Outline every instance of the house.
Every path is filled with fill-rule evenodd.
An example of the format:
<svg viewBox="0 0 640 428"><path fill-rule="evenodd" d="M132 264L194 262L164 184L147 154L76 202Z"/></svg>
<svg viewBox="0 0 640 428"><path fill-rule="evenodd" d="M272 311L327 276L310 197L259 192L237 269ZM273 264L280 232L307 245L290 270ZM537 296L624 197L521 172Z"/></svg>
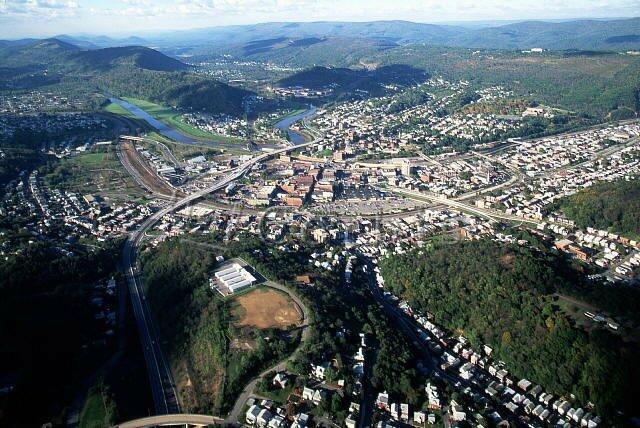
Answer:
<svg viewBox="0 0 640 428"><path fill-rule="evenodd" d="M390 408L391 418L397 421L398 420L400 419L400 406L396 403L392 403Z"/></svg>
<svg viewBox="0 0 640 428"><path fill-rule="evenodd" d="M345 424L346 428L355 428L357 423L357 419L355 415L352 413L350 413L345 420Z"/></svg>
<svg viewBox="0 0 640 428"><path fill-rule="evenodd" d="M303 390L302 398L305 400L310 401L312 401L315 393L315 390L312 389L305 386Z"/></svg>
<svg viewBox="0 0 640 428"><path fill-rule="evenodd" d="M268 428L281 428L285 426L285 421L283 417L279 415L275 415L269 422L268 424Z"/></svg>
<svg viewBox="0 0 640 428"><path fill-rule="evenodd" d="M425 390L428 400L428 408L431 410L439 410L441 407L440 399L439 398L439 394L436 386L431 384L432 383L427 383L427 387L426 385Z"/></svg>
<svg viewBox="0 0 640 428"><path fill-rule="evenodd" d="M323 229L318 228L313 231L313 237L316 242L321 243L325 243L328 241L329 235L327 231Z"/></svg>
<svg viewBox="0 0 640 428"><path fill-rule="evenodd" d="M386 392L379 393L377 398L376 401L376 405L379 409L388 411L389 409L389 396L387 392L385 391Z"/></svg>
<svg viewBox="0 0 640 428"><path fill-rule="evenodd" d="M330 367L330 363L328 362L324 362L318 365L313 365L312 363L311 370L311 376L318 380L325 380L325 374L326 370Z"/></svg>
<svg viewBox="0 0 640 428"><path fill-rule="evenodd" d="M313 283L312 279L310 275L306 274L307 275L300 275L296 276L295 281L298 283L305 285L312 285Z"/></svg>
<svg viewBox="0 0 640 428"><path fill-rule="evenodd" d="M404 422L408 422L410 414L409 409L409 405L406 403L401 403L400 406L400 419Z"/></svg>
<svg viewBox="0 0 640 428"><path fill-rule="evenodd" d="M291 428L306 428L307 425L309 420L309 415L308 415L304 413L300 413L294 418L294 422L291 426Z"/></svg>
<svg viewBox="0 0 640 428"><path fill-rule="evenodd" d="M326 393L322 390L319 389L315 391L313 395L312 401L316 406L319 405L322 400L326 397Z"/></svg>
<svg viewBox="0 0 640 428"><path fill-rule="evenodd" d="M255 405L252 405L248 410L246 413L246 422L247 424L252 425L256 423L258 415L259 415L261 408Z"/></svg>
<svg viewBox="0 0 640 428"><path fill-rule="evenodd" d="M458 404L454 401L452 401L450 407L451 417L454 421L458 421L457 422L466 420L466 414L464 411L463 407Z"/></svg>
<svg viewBox="0 0 640 428"><path fill-rule="evenodd" d="M526 392L532 385L533 384L529 381L525 379L521 379L517 384L517 385L522 391Z"/></svg>
<svg viewBox="0 0 640 428"><path fill-rule="evenodd" d="M266 427L269 422L273 417L271 413L266 409L262 409L259 413L256 419L256 423L258 427L262 428Z"/></svg>
<svg viewBox="0 0 640 428"><path fill-rule="evenodd" d="M272 382L274 386L278 386L283 389L285 388L288 382L288 378L286 374L282 372L281 372L275 375Z"/></svg>

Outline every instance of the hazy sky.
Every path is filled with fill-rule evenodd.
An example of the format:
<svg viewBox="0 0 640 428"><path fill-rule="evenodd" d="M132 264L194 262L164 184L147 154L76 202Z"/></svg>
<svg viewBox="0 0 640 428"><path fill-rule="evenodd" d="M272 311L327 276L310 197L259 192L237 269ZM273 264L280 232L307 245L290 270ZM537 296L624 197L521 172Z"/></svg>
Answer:
<svg viewBox="0 0 640 428"><path fill-rule="evenodd" d="M552 19L587 17L625 17L640 16L640 0L403 0L162 0L0 0L0 38L36 37L79 33L132 35L157 30L166 30L275 21L353 20L357 21L399 19L421 22L488 20Z"/></svg>

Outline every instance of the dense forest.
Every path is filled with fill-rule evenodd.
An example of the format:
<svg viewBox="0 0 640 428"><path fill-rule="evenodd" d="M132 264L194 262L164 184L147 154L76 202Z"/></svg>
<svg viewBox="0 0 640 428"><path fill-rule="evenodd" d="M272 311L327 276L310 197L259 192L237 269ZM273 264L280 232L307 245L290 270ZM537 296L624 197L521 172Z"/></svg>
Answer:
<svg viewBox="0 0 640 428"><path fill-rule="evenodd" d="M388 286L393 292L406 298L419 311L433 313L436 322L455 334L464 334L476 347L483 343L492 346L498 359L505 361L511 373L519 377L525 377L540 384L552 393L560 395L573 393L579 403L593 402L599 414L611 416L618 410L629 411L637 409L638 402L629 388L639 383L640 373L635 362L638 356L637 346L622 342L618 337L602 329L594 329L588 332L575 328L571 319L554 304L553 293L569 286L566 276L554 268L554 262L524 247L506 246L490 241L458 242L451 245L439 244L429 251L422 250L384 260L381 264L382 272Z"/></svg>
<svg viewBox="0 0 640 428"><path fill-rule="evenodd" d="M580 228L592 227L603 230L607 230L633 238L640 238L640 179L627 180L622 180L611 182L600 182L558 202L554 208L558 208L570 219L575 221Z"/></svg>
<svg viewBox="0 0 640 428"><path fill-rule="evenodd" d="M0 195L4 190L4 186L13 179L17 178L20 172L25 170L32 169L42 162L44 158L40 151L45 135L40 133L35 133L28 130L18 129L11 137L0 142L0 149L4 155L0 157Z"/></svg>
<svg viewBox="0 0 640 428"><path fill-rule="evenodd" d="M204 111L211 113L226 113L240 117L243 113L242 104L243 99L252 93L244 90L232 87L212 79L199 76L186 72L166 72L127 67L100 74L94 78L94 82L101 90L110 92L116 95L143 99L184 109Z"/></svg>
<svg viewBox="0 0 640 428"><path fill-rule="evenodd" d="M93 346L103 328L94 320L94 312L90 304L93 281L104 280L114 273L119 251L119 242L114 241L102 244L102 248L79 246L66 246L72 253L63 253L59 248L43 243L18 245L17 239L12 239L9 247L5 246L6 239L14 236L4 224L0 224L3 234L3 249L12 248L16 254L7 255L0 265L0 341L4 344L0 349L0 359L3 386L15 384L14 392L0 399L0 426L35 426L51 420L55 426L64 426L65 408L72 400L80 382L94 370L97 362L106 355L106 348Z"/></svg>

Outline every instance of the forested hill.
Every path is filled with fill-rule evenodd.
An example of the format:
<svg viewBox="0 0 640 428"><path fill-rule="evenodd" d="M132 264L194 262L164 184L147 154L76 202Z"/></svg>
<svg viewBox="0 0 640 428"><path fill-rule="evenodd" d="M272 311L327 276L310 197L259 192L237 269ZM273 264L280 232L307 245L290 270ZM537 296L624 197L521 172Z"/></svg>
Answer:
<svg viewBox="0 0 640 428"><path fill-rule="evenodd" d="M188 65L167 56L155 50L139 46L129 46L125 47L117 47L83 51L71 56L71 59L86 68L102 70L110 69L119 65L132 65L142 69L161 71L184 71L189 69Z"/></svg>
<svg viewBox="0 0 640 428"><path fill-rule="evenodd" d="M603 230L608 230L635 239L640 237L640 179L638 178L629 181L623 180L612 182L598 183L558 202L556 208L560 209L568 218L574 220L580 228L592 227Z"/></svg>
<svg viewBox="0 0 640 428"><path fill-rule="evenodd" d="M100 72L122 66L130 65L140 68L161 71L180 71L189 69L188 65L152 49L140 46L133 46L86 50L67 42L53 38L35 41L27 44L10 44L0 48L0 60L4 67L15 68L26 66L44 66L54 71L61 70L68 72L78 71L87 72Z"/></svg>
<svg viewBox="0 0 640 428"><path fill-rule="evenodd" d="M59 85L66 91L77 93L91 93L97 91L110 92L118 96L128 96L145 99L186 109L202 110L212 113L226 113L238 116L242 114L242 101L250 92L232 87L213 79L189 72L190 66L155 50L139 46L119 47L87 50L57 39L48 39L22 44L10 44L0 48L0 89L29 89L38 87Z"/></svg>
<svg viewBox="0 0 640 428"><path fill-rule="evenodd" d="M574 394L579 403L593 402L599 414L612 416L616 409L630 411L638 409L638 400L633 392L625 390L640 381L640 370L635 362L639 356L637 346L624 343L617 337L603 329L593 329L588 333L573 326L571 319L553 302L552 294L572 287L567 278L560 273L552 259L544 258L523 247L500 245L491 241L471 241L449 245L441 244L430 250L421 250L383 260L380 265L386 285L396 294L406 298L418 311L433 313L436 323L445 327L453 334L464 334L476 347L483 342L492 346L498 359L504 361L515 376L524 377L540 384L552 393L560 395Z"/></svg>

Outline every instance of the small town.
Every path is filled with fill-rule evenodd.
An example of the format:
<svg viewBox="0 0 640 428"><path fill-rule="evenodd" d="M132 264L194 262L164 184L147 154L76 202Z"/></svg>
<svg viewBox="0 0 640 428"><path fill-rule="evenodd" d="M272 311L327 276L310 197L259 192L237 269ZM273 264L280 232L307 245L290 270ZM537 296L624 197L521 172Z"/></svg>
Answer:
<svg viewBox="0 0 640 428"><path fill-rule="evenodd" d="M475 4L372 1L199 2L62 0L52 2L5 0L0 7L0 171L0 339L0 427L145 428L154 427L339 428L609 428L639 426L640 279L640 18L628 1L549 5L497 0Z"/></svg>

